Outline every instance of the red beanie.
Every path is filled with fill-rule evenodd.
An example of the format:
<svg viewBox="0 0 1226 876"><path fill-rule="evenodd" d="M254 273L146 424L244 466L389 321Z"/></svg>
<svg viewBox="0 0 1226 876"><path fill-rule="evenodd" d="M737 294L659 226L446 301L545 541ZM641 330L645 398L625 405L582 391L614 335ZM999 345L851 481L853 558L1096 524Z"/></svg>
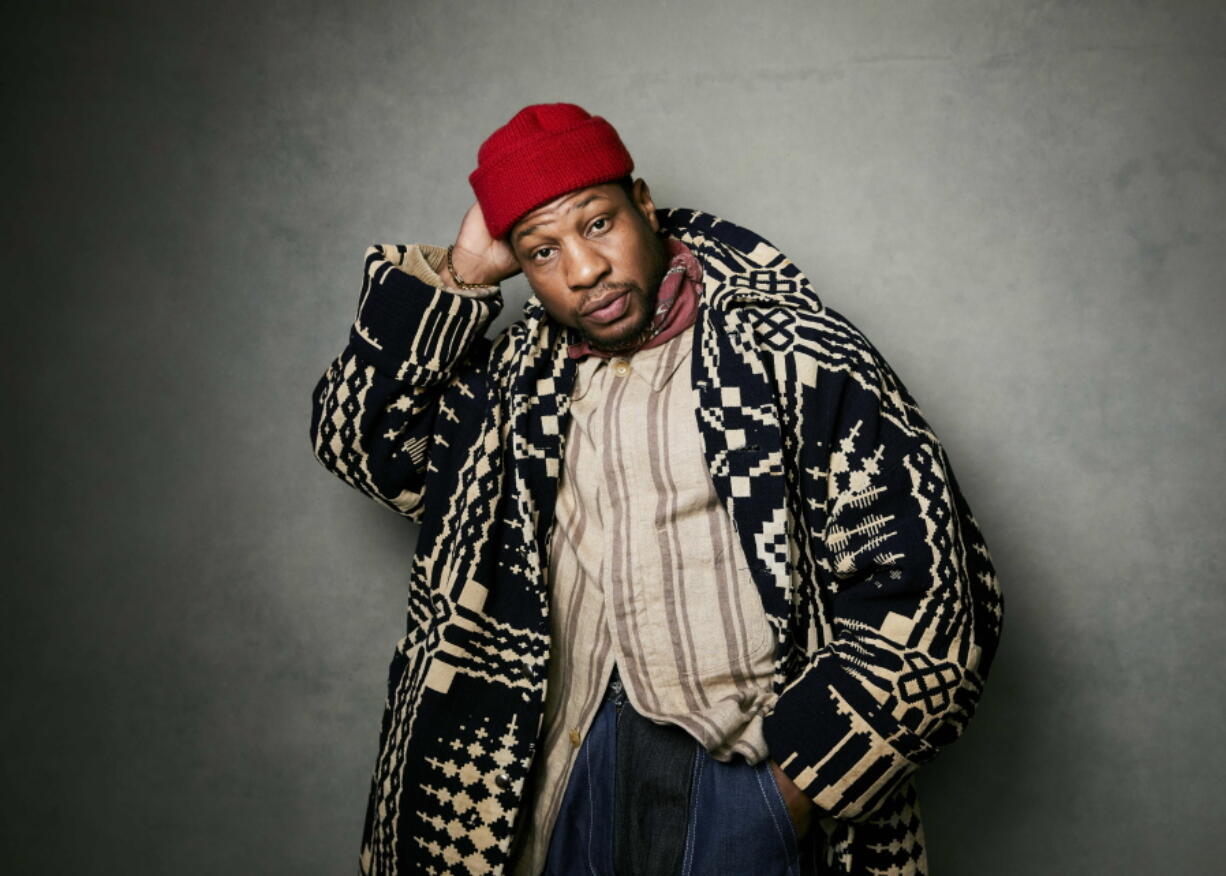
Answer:
<svg viewBox="0 0 1226 876"><path fill-rule="evenodd" d="M614 128L603 118L591 115L577 105L558 103L527 106L485 140L478 152L478 166L468 178L482 209L488 230L495 239L504 237L517 220L533 209L571 191L619 179L631 173L633 161Z"/></svg>

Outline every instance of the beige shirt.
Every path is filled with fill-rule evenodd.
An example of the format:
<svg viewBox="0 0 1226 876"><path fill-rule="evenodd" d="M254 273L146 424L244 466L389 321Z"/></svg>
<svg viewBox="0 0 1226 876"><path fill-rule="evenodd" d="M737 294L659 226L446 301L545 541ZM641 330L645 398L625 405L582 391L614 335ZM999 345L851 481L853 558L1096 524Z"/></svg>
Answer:
<svg viewBox="0 0 1226 876"><path fill-rule="evenodd" d="M692 327L659 347L608 360L588 356L578 366L550 552L551 650L542 741L535 765L537 793L529 805L532 815L515 873L536 875L544 866L549 841L575 757L600 704L615 661L633 707L648 718L682 727L720 761L739 754L754 764L768 756L760 722L777 699L772 692L774 638L732 523L711 482L695 417L699 401L688 379L694 333Z"/></svg>

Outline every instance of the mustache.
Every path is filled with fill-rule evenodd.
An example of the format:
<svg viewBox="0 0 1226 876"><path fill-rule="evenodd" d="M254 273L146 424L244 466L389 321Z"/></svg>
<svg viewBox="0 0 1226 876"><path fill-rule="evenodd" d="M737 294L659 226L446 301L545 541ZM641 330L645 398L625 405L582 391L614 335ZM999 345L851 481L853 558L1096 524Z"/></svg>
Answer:
<svg viewBox="0 0 1226 876"><path fill-rule="evenodd" d="M616 293L631 292L642 292L641 287L633 281L612 281L603 283L585 293L578 308L581 313L586 313L602 305Z"/></svg>

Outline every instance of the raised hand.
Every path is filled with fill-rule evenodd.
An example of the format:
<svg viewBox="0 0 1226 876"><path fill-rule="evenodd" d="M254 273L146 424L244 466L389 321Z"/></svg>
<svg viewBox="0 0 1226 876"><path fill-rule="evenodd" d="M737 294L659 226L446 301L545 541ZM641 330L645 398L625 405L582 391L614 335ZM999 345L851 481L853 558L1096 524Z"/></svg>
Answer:
<svg viewBox="0 0 1226 876"><path fill-rule="evenodd" d="M453 250L453 262L460 279L469 284L495 285L521 271L511 247L505 241L493 239L489 234L480 205L475 202L467 211L462 221ZM445 267L439 275L446 285L452 285L454 278Z"/></svg>

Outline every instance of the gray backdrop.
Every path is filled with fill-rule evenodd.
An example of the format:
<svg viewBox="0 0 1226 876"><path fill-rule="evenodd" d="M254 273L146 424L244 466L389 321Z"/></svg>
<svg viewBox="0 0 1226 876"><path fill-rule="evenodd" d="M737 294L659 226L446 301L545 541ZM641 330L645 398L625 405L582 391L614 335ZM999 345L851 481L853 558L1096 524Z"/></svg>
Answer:
<svg viewBox="0 0 1226 876"><path fill-rule="evenodd" d="M370 242L449 242L471 196L466 182L480 139L526 103L569 99L616 124L662 205L700 207L755 229L793 256L830 303L861 326L897 368L943 438L997 560L1007 603L1004 641L976 723L920 777L935 874L1217 873L1226 854L1223 647L1223 277L1226 264L1226 16L1221 2L1000 2L496 2L41 5L11 29L5 60L5 552L2 869L14 873L340 873L354 869L389 656L400 629L415 528L325 474L306 442L311 387L344 342L358 294L363 251ZM512 283L510 312L526 292Z"/></svg>

